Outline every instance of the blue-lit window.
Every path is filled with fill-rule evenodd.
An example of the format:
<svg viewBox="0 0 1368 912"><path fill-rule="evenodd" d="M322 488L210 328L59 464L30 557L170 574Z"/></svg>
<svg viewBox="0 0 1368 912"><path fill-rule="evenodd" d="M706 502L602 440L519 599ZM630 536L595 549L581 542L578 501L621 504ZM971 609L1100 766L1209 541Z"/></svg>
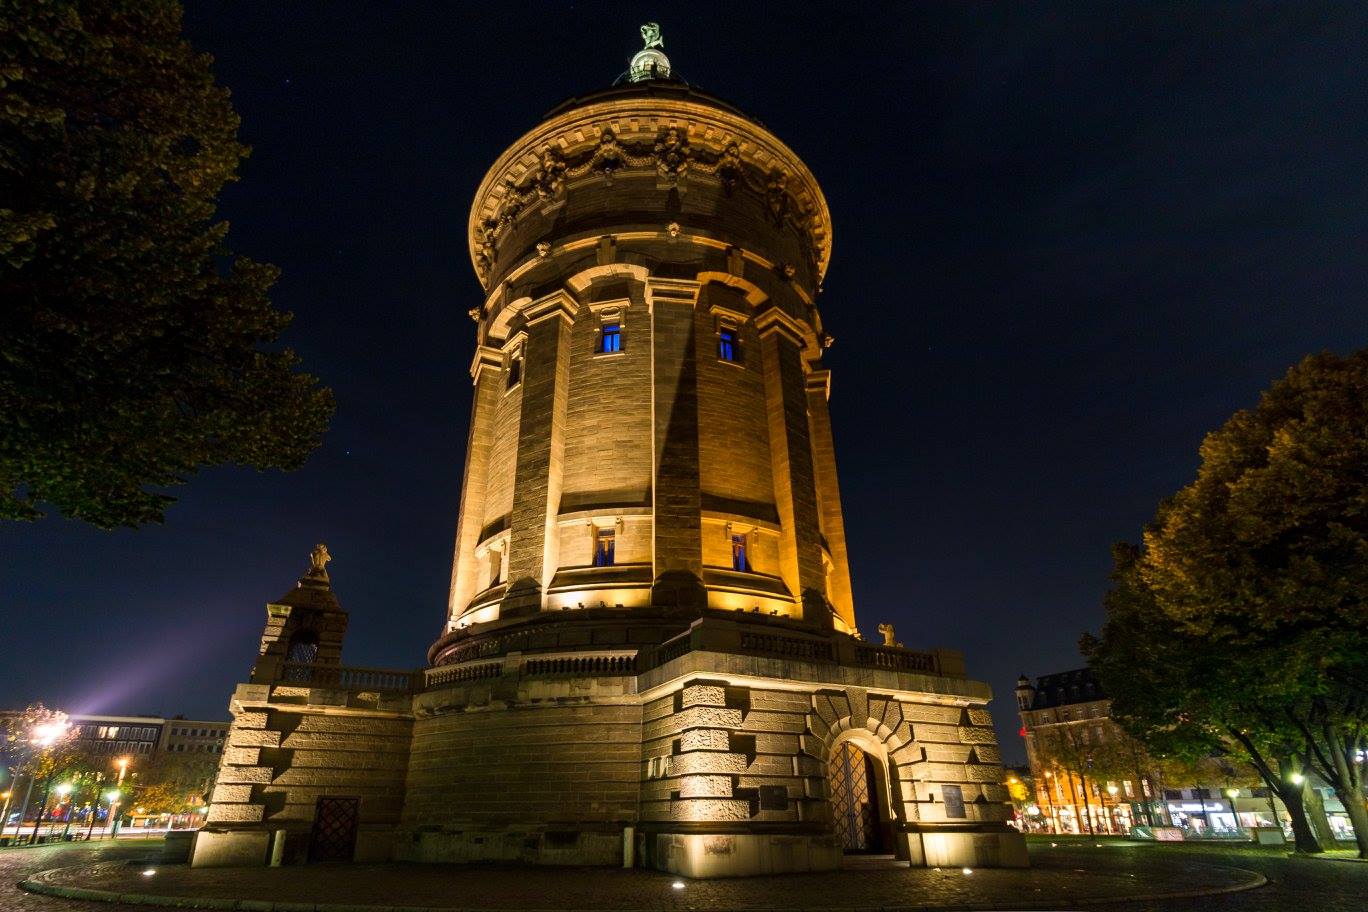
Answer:
<svg viewBox="0 0 1368 912"><path fill-rule="evenodd" d="M750 565L748 555L746 535L742 534L732 534L731 539L732 561L733 569L737 571L750 572Z"/></svg>
<svg viewBox="0 0 1368 912"><path fill-rule="evenodd" d="M595 536L593 566L600 567L614 566L615 540L614 531L610 529L597 529Z"/></svg>
<svg viewBox="0 0 1368 912"><path fill-rule="evenodd" d="M724 328L719 331L719 359L726 361L734 362L738 360L739 352L735 329Z"/></svg>
<svg viewBox="0 0 1368 912"><path fill-rule="evenodd" d="M621 323L611 323L602 325L598 349L600 353L614 353L622 351Z"/></svg>

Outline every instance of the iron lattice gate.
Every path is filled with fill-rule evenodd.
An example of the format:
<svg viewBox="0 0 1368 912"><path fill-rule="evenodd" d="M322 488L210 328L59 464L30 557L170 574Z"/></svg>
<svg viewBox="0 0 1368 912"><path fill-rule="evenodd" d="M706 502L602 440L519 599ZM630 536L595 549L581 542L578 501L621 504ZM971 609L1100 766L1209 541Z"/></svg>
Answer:
<svg viewBox="0 0 1368 912"><path fill-rule="evenodd" d="M349 862L353 860L358 822L359 798L351 797L318 797L308 856L309 862Z"/></svg>
<svg viewBox="0 0 1368 912"><path fill-rule="evenodd" d="M877 852L881 847L878 812L871 757L850 742L845 742L834 752L829 765L829 783L833 818L844 852Z"/></svg>

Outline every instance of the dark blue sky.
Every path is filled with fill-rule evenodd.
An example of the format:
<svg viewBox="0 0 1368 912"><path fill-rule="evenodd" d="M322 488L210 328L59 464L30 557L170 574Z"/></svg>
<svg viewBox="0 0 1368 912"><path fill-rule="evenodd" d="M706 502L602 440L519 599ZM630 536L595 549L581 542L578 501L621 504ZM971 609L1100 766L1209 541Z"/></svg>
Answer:
<svg viewBox="0 0 1368 912"><path fill-rule="evenodd" d="M292 586L316 540L329 543L335 589L351 613L348 664L417 666L443 619L469 405L473 327L465 312L480 299L464 239L468 203L488 164L559 99L610 83L638 47L637 24L658 19L678 74L757 115L805 159L823 185L835 219L834 256L821 306L832 335L833 405L858 615L867 634L889 619L907 645L963 648L972 674L992 682L1007 757L1021 756L1011 691L1013 679L1078 666L1077 635L1098 625L1112 541L1135 538L1159 499L1189 479L1201 437L1307 352L1368 345L1368 72L1368 15L1362 5L1029 4L757 5L521 4L190 3L186 28L233 92L253 155L222 199L234 249L284 268L274 299L297 316L287 340L338 394L338 413L321 451L291 476L222 467L193 479L160 528L103 533L58 519L0 526L0 704L17 707L36 698L71 710L226 716L227 694L252 664L266 602Z"/></svg>

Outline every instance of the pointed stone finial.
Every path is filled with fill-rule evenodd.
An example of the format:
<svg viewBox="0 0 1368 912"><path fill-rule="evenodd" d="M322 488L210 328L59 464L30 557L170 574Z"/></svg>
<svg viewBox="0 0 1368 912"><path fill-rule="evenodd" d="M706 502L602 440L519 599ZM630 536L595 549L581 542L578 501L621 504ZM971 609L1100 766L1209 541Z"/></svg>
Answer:
<svg viewBox="0 0 1368 912"><path fill-rule="evenodd" d="M327 581L329 577L325 565L332 559L327 547L324 543L318 543L310 554L311 567L307 575Z"/></svg>

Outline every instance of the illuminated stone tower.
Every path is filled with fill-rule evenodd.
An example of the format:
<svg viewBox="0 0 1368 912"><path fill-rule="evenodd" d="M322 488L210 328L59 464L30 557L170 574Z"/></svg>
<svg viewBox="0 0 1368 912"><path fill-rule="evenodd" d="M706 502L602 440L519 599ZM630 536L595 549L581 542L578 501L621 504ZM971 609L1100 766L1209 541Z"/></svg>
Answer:
<svg viewBox="0 0 1368 912"><path fill-rule="evenodd" d="M792 151L756 121L681 82L646 78L564 103L500 157L479 187L470 218L470 250L487 297L478 311L474 401L451 589L450 636L434 646L434 660L486 625L573 610L566 620L640 624L647 616L696 617L706 609L751 612L800 624L806 630L853 632L854 616L827 400L830 377L820 360L826 342L815 302L830 251L829 213L816 180ZM652 47L654 72L670 72L663 53Z"/></svg>
<svg viewBox="0 0 1368 912"><path fill-rule="evenodd" d="M1022 837L1011 830L985 685L967 679L959 652L906 650L882 624L883 646L858 637L828 404L832 383L821 357L829 342L815 304L832 249L829 211L815 178L792 150L753 118L675 78L654 25L644 28L645 45L616 86L562 103L497 159L477 191L469 220L469 252L485 293L475 320L474 395L446 623L420 672L399 673L295 661L264 662L234 696L235 725L195 864L239 863L279 844L307 856L645 865L696 877L836 868L846 852L882 851L921 865L1024 865ZM276 610L266 632L272 644L284 637Z"/></svg>
<svg viewBox="0 0 1368 912"><path fill-rule="evenodd" d="M469 221L469 251L486 295L475 319L474 398L446 633L431 647L429 681L474 680L463 698L446 691L419 696L406 821L416 829L416 858L500 857L468 835L516 816L543 828L538 857L607 860L619 852L624 827L647 863L692 875L833 867L844 849L882 849L921 861L1016 864L1023 856L1007 828L984 686L964 680L959 654L871 646L858 641L828 403L832 382L821 356L829 343L816 304L831 251L831 219L818 182L796 154L764 126L727 103L675 79L654 27L646 27L646 45L614 87L562 103L498 158L476 193Z"/></svg>

